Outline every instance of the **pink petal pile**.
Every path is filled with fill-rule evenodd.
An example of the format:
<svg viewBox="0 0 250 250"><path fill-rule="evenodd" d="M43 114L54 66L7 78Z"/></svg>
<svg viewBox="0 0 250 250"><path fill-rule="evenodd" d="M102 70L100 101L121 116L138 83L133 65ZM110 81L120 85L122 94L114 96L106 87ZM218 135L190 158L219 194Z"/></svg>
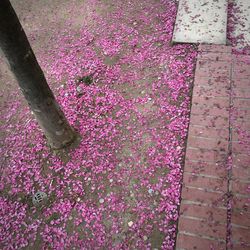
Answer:
<svg viewBox="0 0 250 250"><path fill-rule="evenodd" d="M92 19L91 26L87 21L83 22L81 30L74 30L70 21L64 25L64 30L55 30L48 47L37 50L37 57L55 94L69 121L82 138L79 145L63 157L50 151L43 135L28 109L20 100L20 92L13 90L13 97L7 101L0 118L7 122L2 126L7 135L0 153L4 165L1 169L0 228L0 241L3 249L18 249L29 246L40 247L44 249L150 249L154 248L173 249L175 241L183 163L184 149L189 120L190 104L190 93L196 56L196 47L192 45L171 45L171 39L176 13L176 3L172 1L114 1L111 7L100 1L88 0L89 15ZM48 193L49 203L40 210L31 204L32 195L38 191ZM30 32L29 36L36 41L36 33ZM83 81L87 78L92 79L88 84ZM74 15L74 6L68 10ZM104 9L104 13L99 14L98 9ZM82 16L85 13L82 6ZM79 10L80 6L75 6Z"/></svg>

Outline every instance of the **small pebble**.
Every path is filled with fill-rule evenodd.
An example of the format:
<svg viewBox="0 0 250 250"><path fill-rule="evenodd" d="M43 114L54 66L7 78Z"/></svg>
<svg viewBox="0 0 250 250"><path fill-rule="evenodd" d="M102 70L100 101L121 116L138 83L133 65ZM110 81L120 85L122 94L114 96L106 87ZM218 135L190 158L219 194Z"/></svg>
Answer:
<svg viewBox="0 0 250 250"><path fill-rule="evenodd" d="M104 199L102 197L100 200L99 198L99 203L102 203L100 204L104 203Z"/></svg>
<svg viewBox="0 0 250 250"><path fill-rule="evenodd" d="M76 89L78 93L82 93L82 89L79 85Z"/></svg>
<svg viewBox="0 0 250 250"><path fill-rule="evenodd" d="M153 189L149 189L148 192L150 194L152 194L154 192Z"/></svg>
<svg viewBox="0 0 250 250"><path fill-rule="evenodd" d="M133 221L129 221L128 224L129 227L132 227L133 225Z"/></svg>
<svg viewBox="0 0 250 250"><path fill-rule="evenodd" d="M113 181L113 179L110 179L109 182L112 183Z"/></svg>

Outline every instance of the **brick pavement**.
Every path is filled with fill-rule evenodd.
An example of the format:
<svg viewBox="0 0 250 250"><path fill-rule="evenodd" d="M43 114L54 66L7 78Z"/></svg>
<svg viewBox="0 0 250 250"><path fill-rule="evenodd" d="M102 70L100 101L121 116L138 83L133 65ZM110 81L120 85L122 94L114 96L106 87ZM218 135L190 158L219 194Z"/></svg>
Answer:
<svg viewBox="0 0 250 250"><path fill-rule="evenodd" d="M232 112L231 127L232 140L231 144L232 156L232 168L229 189L233 195L231 216L232 236L233 249L250 249L250 211L249 207L250 203L250 195L249 197L250 189L250 116L249 118L250 110L250 56L239 56L233 55L232 62L232 92L233 94L231 99L233 108ZM243 245L248 244L248 247Z"/></svg>
<svg viewBox="0 0 250 250"><path fill-rule="evenodd" d="M176 249L250 249L245 245L250 243L249 235L250 229L250 213L248 208L250 176L250 136L250 111L250 57L233 55L230 46L210 45L200 45L199 54L196 66L190 121L183 180L182 192Z"/></svg>

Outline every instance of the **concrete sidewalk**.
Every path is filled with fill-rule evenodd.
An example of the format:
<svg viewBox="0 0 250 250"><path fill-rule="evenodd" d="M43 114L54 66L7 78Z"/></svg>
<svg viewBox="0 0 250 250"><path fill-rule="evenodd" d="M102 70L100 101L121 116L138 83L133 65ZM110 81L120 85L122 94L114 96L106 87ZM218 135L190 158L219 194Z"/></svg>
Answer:
<svg viewBox="0 0 250 250"><path fill-rule="evenodd" d="M180 0L179 3L175 26L173 37L173 42L180 43L197 43L220 44L226 44L227 24L227 11L228 5L227 0L214 1L212 0L194 0L190 1L186 0Z"/></svg>

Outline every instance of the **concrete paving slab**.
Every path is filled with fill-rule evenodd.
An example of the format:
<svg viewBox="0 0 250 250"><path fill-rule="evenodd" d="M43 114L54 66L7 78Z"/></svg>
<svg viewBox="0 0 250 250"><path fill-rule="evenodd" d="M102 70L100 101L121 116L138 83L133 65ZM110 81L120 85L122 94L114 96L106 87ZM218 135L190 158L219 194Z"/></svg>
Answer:
<svg viewBox="0 0 250 250"><path fill-rule="evenodd" d="M218 1L210 0L180 0L177 15L174 31L173 37L172 41L176 43L196 43L219 44L226 44L227 18L227 0L216 0Z"/></svg>
<svg viewBox="0 0 250 250"><path fill-rule="evenodd" d="M240 38L237 42L237 46L238 48L242 48L248 46L250 46L250 0L234 0L235 7L233 8L238 11L236 11L234 12L235 20L238 20L235 23L233 35L235 37L240 37Z"/></svg>

